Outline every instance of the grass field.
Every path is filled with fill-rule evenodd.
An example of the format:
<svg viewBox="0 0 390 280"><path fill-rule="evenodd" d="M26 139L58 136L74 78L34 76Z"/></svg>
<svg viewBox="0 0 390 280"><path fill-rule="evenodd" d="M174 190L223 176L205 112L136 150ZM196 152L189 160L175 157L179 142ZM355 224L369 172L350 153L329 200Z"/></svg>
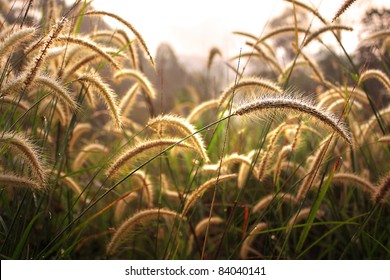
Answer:
<svg viewBox="0 0 390 280"><path fill-rule="evenodd" d="M389 201L390 179L390 95L390 29L366 32L361 44L367 46L364 58L378 62L373 68L345 51L341 37L353 29L343 17L344 10L356 1L346 1L334 19L325 19L305 2L285 1L294 21L292 25L272 28L259 37L240 31L235 33L246 40L246 47L234 57L228 58L217 48L211 49L204 72L192 75L199 84L185 87L179 92L164 92L147 74L147 69L162 79L175 81L175 77L161 71L142 36L132 24L114 14L95 10L87 2L77 1L70 7L62 9L51 1L22 1L24 5L19 11L10 4L1 4L0 51L0 259L390 259L390 212ZM85 21L98 22L107 17L122 24L122 29L110 30L97 24L83 31ZM225 77L216 77L212 71L221 60L224 68L233 77L225 87L215 89ZM312 43L317 45L335 70L325 69L324 60L310 52ZM169 95L174 108L168 113L160 109ZM282 38L285 55L283 61L274 47ZM303 15L318 24L305 23L299 20ZM336 45L328 43L324 35L330 36Z"/></svg>

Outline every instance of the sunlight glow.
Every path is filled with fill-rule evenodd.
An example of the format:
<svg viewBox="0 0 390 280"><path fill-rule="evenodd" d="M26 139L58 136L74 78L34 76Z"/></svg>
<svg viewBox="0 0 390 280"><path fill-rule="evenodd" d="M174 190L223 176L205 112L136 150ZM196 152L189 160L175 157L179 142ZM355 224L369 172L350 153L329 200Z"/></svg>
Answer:
<svg viewBox="0 0 390 280"><path fill-rule="evenodd" d="M168 42L179 55L187 55L206 56L211 47L217 46L227 55L236 54L245 42L237 36L232 34L233 31L244 31L258 36L263 33L269 20L280 14L284 9L292 4L282 0L272 1L261 0L219 1L200 0L196 1L167 0L163 1L148 0L138 1L118 1L96 0L92 3L96 9L113 12L129 21L143 36L152 53L155 54L156 49L161 42ZM303 0L307 5L318 8L321 13L329 22L343 1L325 0L317 0L307 1ZM359 18L355 16L370 5L374 1L363 1L355 4L343 15L350 25ZM347 49L353 49L356 45L356 33L352 34L346 34L345 42ZM374 2L376 6L390 5L386 0L378 0ZM114 27L118 25L113 21L108 21Z"/></svg>

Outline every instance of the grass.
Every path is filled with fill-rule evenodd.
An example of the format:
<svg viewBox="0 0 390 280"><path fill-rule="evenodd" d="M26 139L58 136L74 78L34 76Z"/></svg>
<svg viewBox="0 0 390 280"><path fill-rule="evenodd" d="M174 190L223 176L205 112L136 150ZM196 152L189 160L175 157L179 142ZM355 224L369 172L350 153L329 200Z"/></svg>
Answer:
<svg viewBox="0 0 390 280"><path fill-rule="evenodd" d="M286 1L287 7L293 5L294 26L271 29L260 37L244 32L234 32L247 40L245 51L226 61L226 71L231 71L236 78L220 88L218 96L199 92L198 88L209 89L213 71L215 64L226 59L220 49L212 48L200 84L188 85L191 97L183 98L171 93L177 106L170 111L155 116L166 97L145 69L158 74L159 64L151 55L142 36L132 24L114 14L93 10L86 2L78 1L68 10L29 1L17 22L7 18L1 27L0 58L0 259L386 259L390 259L389 220L389 102L379 103L380 98L389 94L388 49L383 55L382 66L369 69L357 65L352 54L346 52L338 35L351 29L348 23L332 25L316 10L298 1ZM105 16L119 21L126 29L82 31L85 19ZM342 75L337 76L322 68L322 64L307 48L316 43L337 63ZM271 46L281 36L292 39L284 48L291 51L291 60L283 63ZM319 27L306 26L298 20L298 10L318 21ZM382 32L380 36L369 34L368 39L380 45L389 39L390 33ZM338 46L330 46L324 38L324 32L336 37ZM342 19L344 10L355 1L346 1L334 18ZM302 85L315 85L317 91L315 95L298 88ZM30 15L36 9L43 11L41 21L36 23ZM259 61L271 65L267 70L257 65ZM256 64L252 74L248 63ZM8 14L17 13L9 6ZM336 49L343 54L336 57Z"/></svg>

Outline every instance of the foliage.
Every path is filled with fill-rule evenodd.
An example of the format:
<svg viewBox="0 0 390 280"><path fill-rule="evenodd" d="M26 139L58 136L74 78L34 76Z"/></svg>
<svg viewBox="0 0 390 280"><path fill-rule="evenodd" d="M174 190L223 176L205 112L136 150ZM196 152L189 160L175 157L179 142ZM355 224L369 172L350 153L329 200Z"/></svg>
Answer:
<svg viewBox="0 0 390 280"><path fill-rule="evenodd" d="M165 46L158 56L172 63L159 68L160 60L152 57L142 36L133 25L116 15L94 10L87 2L77 1L70 7L62 7L49 0L43 5L30 2L19 10L6 4L1 4L0 81L0 255L2 259L287 259L390 259L389 218L389 90L390 31L370 31L365 40L377 47L364 49L364 53L376 58L375 67L367 67L344 50L340 34L350 31L348 23L337 25L330 23L315 10L298 1L285 1L292 19L300 15L306 20L296 20L288 27L274 26L260 37L243 32L235 32L247 41L246 50L228 60L217 47L210 51L207 69L191 76L182 69L169 47ZM226 88L213 70L219 60L234 78ZM108 16L124 25L122 30L111 30L97 23L97 19ZM165 96L158 83L160 76L177 85L164 88L174 91ZM325 56L314 56L310 51L311 44L318 44ZM332 36L338 45L330 45L323 37L324 33ZM284 64L273 44L285 49ZM247 73L244 66L251 62L253 73ZM317 26L306 23L308 18L315 18ZM31 16L41 10L40 22ZM93 25L86 28L85 21Z"/></svg>

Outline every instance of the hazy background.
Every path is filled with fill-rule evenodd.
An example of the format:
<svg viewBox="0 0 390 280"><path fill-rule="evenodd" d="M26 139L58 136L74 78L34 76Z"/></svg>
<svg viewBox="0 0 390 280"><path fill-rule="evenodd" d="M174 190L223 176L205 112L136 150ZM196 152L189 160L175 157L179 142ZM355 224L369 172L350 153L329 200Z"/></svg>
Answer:
<svg viewBox="0 0 390 280"><path fill-rule="evenodd" d="M234 31L244 31L256 35L261 35L270 20L278 15L287 7L291 7L291 3L280 0L264 0L216 1L204 0L192 1L170 0L159 1L155 0L129 1L101 0L94 0L93 5L96 9L113 12L126 19L141 33L153 55L161 42L168 42L177 54L182 57L195 56L207 56L210 48L216 46L227 56L235 55L243 45L243 39L231 33ZM378 7L390 6L390 0L361 0L354 3L341 18L350 25L358 21L367 7L374 5ZM340 0L301 0L308 5L317 8L324 17L330 21L344 1ZM349 50L353 49L357 42L355 38L358 30L353 33L345 34L344 43ZM115 27L117 22L108 20L109 24Z"/></svg>

